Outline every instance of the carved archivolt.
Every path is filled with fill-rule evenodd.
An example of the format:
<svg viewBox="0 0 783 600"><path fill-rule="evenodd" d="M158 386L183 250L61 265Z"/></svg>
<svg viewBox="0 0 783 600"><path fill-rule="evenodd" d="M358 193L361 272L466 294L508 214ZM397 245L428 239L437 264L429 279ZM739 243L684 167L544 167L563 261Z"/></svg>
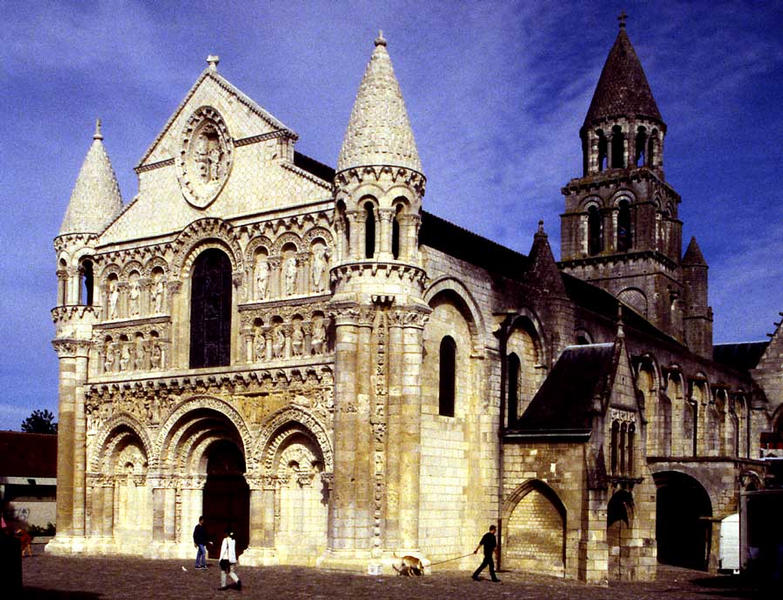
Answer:
<svg viewBox="0 0 783 600"><path fill-rule="evenodd" d="M134 434L149 463L154 455L152 445L145 429L138 420L127 414L120 414L106 421L90 444L92 450L88 459L88 471L107 473L110 465L106 462L113 456L116 445L129 436L126 432L118 431L124 428Z"/></svg>
<svg viewBox="0 0 783 600"><path fill-rule="evenodd" d="M263 425L261 435L256 443L254 455L258 457L264 475L274 475L274 460L277 450L286 438L295 430L306 433L316 442L323 458L324 470L330 473L333 469L333 452L327 430L321 422L313 415L307 411L297 406L289 406L271 415Z"/></svg>
<svg viewBox="0 0 783 600"><path fill-rule="evenodd" d="M171 443L175 429L179 427L188 414L200 409L211 409L226 417L235 427L243 446L244 456L248 456L248 450L251 445L252 436L242 416L232 405L223 400L209 396L184 398L166 420L159 433L155 442L156 453L163 457L163 450Z"/></svg>
<svg viewBox="0 0 783 600"><path fill-rule="evenodd" d="M222 247L226 251L232 263L232 270L236 272L243 268L243 254L231 225L221 219L213 218L205 218L192 223L180 233L174 243L175 249L175 256L172 262L172 277L180 278L183 273L187 273L197 254L193 251L211 242L220 242L213 247Z"/></svg>
<svg viewBox="0 0 783 600"><path fill-rule="evenodd" d="M167 262L163 257L159 256L154 256L146 262L143 272L143 276L147 278L153 277L152 276L153 271L157 268L159 268L163 271L164 275L168 273L169 269L169 266Z"/></svg>

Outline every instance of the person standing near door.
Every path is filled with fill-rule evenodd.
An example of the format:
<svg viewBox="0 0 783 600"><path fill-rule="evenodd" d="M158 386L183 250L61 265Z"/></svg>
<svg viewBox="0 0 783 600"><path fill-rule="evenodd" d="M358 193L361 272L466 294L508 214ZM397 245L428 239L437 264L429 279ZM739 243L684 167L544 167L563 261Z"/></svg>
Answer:
<svg viewBox="0 0 783 600"><path fill-rule="evenodd" d="M194 544L197 548L197 552L195 562L195 569L205 570L207 568L206 563L206 545L213 543L208 540L208 535L204 523L204 519L203 515L199 517L198 523L195 527L193 533L193 538Z"/></svg>
<svg viewBox="0 0 783 600"><path fill-rule="evenodd" d="M217 590L224 591L228 589L227 580L227 575L233 580L235 589L242 590L242 585L238 575L235 571L235 566L237 562L236 553L236 544L232 528L227 527L225 532L226 534L222 542L219 560L219 564L221 569L221 585Z"/></svg>

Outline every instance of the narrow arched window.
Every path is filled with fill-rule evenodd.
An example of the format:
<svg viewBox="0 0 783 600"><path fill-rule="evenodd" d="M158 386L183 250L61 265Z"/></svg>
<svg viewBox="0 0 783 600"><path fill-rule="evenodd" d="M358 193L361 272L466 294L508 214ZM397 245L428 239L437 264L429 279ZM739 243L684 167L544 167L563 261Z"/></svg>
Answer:
<svg viewBox="0 0 783 600"><path fill-rule="evenodd" d="M657 159L657 130L653 130L653 131L647 142L647 148L646 165L652 168L656 165L654 161Z"/></svg>
<svg viewBox="0 0 783 600"><path fill-rule="evenodd" d="M612 168L625 168L624 151L624 136L619 125L612 128L611 149L611 164Z"/></svg>
<svg viewBox="0 0 783 600"><path fill-rule="evenodd" d="M402 205L398 205L395 216L392 221L392 236L391 245L392 253L394 260L399 259L400 253L400 234L401 236L400 220L402 212Z"/></svg>
<svg viewBox="0 0 783 600"><path fill-rule="evenodd" d="M442 340L440 345L439 366L439 415L453 417L455 408L456 344L454 340L449 336L445 336Z"/></svg>
<svg viewBox="0 0 783 600"><path fill-rule="evenodd" d="M619 425L619 421L615 421L612 423L611 436L611 445L610 466L611 472L613 475L617 474L618 462Z"/></svg>
<svg viewBox="0 0 783 600"><path fill-rule="evenodd" d="M617 228L617 250L621 252L630 250L632 245L632 237L631 216L630 203L626 200L622 200L618 205Z"/></svg>
<svg viewBox="0 0 783 600"><path fill-rule="evenodd" d="M646 149L647 143L646 145L647 136L645 127L639 127L637 133L635 144L635 166L643 166L645 163Z"/></svg>
<svg viewBox="0 0 783 600"><path fill-rule="evenodd" d="M515 427L519 417L518 413L519 399L519 379L521 367L520 360L516 354L513 353L508 356L507 367L507 379L508 383L507 387L508 427Z"/></svg>
<svg viewBox="0 0 783 600"><path fill-rule="evenodd" d="M588 208L588 252L590 256L598 254L602 251L603 244L602 233L602 219L600 211L598 207L593 205Z"/></svg>
<svg viewBox="0 0 783 600"><path fill-rule="evenodd" d="M635 428L635 424L631 423L628 427L627 440L627 446L626 463L627 475L633 478L635 465L634 464L634 448Z"/></svg>
<svg viewBox="0 0 783 600"><path fill-rule="evenodd" d="M375 250L375 241L376 233L374 208L372 203L368 202L365 206L365 258L373 258Z"/></svg>
<svg viewBox="0 0 783 600"><path fill-rule="evenodd" d="M217 249L207 249L196 258L193 268L191 288L190 368L221 366L230 364L231 311L232 297L232 275L231 262L225 253Z"/></svg>
<svg viewBox="0 0 783 600"><path fill-rule="evenodd" d="M599 129L598 134L598 168L599 172L604 171L608 166L607 162L608 152L608 142L606 137L603 131Z"/></svg>
<svg viewBox="0 0 783 600"><path fill-rule="evenodd" d="M80 281L80 304L92 307L94 299L94 286L93 263L89 260L85 260L81 262L79 271Z"/></svg>
<svg viewBox="0 0 783 600"><path fill-rule="evenodd" d="M626 423L622 423L620 427L620 436L618 444L619 458L619 471L621 475L626 474L626 449L627 427Z"/></svg>

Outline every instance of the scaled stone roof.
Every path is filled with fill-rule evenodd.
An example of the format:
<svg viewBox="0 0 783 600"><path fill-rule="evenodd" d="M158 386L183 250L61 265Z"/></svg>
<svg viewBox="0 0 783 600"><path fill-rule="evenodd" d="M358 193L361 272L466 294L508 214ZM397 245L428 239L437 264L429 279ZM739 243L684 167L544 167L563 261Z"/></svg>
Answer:
<svg viewBox="0 0 783 600"><path fill-rule="evenodd" d="M380 35L375 41L375 48L368 64L358 91L337 163L337 171L359 166L386 165L405 167L421 173L422 167L400 88L394 72L391 60L386 48L386 40Z"/></svg>
<svg viewBox="0 0 783 600"><path fill-rule="evenodd" d="M686 265L707 266L707 263L694 236L692 237L681 262L682 265Z"/></svg>
<svg viewBox="0 0 783 600"><path fill-rule="evenodd" d="M98 121L92 144L86 156L79 173L60 229L60 235L75 233L100 233L118 215L122 208L122 198L116 176L103 144L103 137L100 130L100 121Z"/></svg>
<svg viewBox="0 0 783 600"><path fill-rule="evenodd" d="M651 118L662 122L662 118L652 93L644 71L624 27L621 27L614 44L610 51L596 87L584 124L586 126L601 120L623 116L641 116Z"/></svg>

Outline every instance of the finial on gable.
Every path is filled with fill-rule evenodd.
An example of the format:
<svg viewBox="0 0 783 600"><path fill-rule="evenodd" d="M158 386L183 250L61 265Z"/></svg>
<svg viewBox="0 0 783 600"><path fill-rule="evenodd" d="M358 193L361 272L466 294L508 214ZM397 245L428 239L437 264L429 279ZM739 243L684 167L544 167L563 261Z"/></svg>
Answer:
<svg viewBox="0 0 783 600"><path fill-rule="evenodd" d="M101 119L99 118L97 119L96 120L96 125L95 132L93 136L94 141L95 140L102 140L103 138L102 132L101 129Z"/></svg>
<svg viewBox="0 0 783 600"><path fill-rule="evenodd" d="M210 54L207 58L206 60L211 71L217 71L217 66L220 60L218 55L214 55Z"/></svg>
<svg viewBox="0 0 783 600"><path fill-rule="evenodd" d="M619 340L625 337L624 333L623 320L622 311L623 313L622 303L618 301L617 310L617 331L616 336Z"/></svg>
<svg viewBox="0 0 783 600"><path fill-rule="evenodd" d="M626 21L628 16L625 12L624 9L617 18L619 22L619 28L621 29L625 29L626 25Z"/></svg>
<svg viewBox="0 0 783 600"><path fill-rule="evenodd" d="M387 42L383 35L383 34L382 30L379 30L378 36L374 41L375 46L386 46Z"/></svg>

